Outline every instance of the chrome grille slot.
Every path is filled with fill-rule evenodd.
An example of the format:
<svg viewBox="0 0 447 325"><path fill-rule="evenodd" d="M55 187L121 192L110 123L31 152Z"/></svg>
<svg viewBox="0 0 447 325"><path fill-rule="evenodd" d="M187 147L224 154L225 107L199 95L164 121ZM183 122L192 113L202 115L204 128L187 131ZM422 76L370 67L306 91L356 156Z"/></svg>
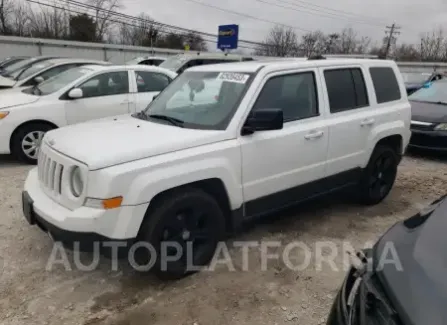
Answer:
<svg viewBox="0 0 447 325"><path fill-rule="evenodd" d="M41 184L46 190L58 195L62 194L62 178L64 170L64 166L60 163L46 154L41 150L38 161L38 177Z"/></svg>

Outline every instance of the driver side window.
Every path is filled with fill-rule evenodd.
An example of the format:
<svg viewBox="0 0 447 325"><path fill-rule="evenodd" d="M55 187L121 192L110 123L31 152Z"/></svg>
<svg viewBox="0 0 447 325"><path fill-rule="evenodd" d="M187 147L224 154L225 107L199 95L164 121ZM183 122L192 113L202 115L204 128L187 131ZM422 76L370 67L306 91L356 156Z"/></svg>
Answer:
<svg viewBox="0 0 447 325"><path fill-rule="evenodd" d="M114 95L125 94L129 93L129 79L127 71L120 71L118 72L112 72L100 74L90 79L82 84L78 88L82 89L83 93L83 98L87 98L103 96L109 96Z"/></svg>
<svg viewBox="0 0 447 325"><path fill-rule="evenodd" d="M314 72L303 72L294 74L284 75L271 77L265 84L254 105L252 111L264 109L279 108L283 110L284 118L284 122L288 122L317 116L319 115L317 90Z"/></svg>

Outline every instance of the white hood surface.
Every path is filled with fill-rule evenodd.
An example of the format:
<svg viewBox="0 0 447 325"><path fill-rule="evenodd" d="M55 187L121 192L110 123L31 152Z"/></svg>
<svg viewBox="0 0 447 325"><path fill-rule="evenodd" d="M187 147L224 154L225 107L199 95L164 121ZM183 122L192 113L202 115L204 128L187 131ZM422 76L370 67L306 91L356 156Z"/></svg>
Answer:
<svg viewBox="0 0 447 325"><path fill-rule="evenodd" d="M6 108L23 105L30 104L35 102L39 100L40 97L34 95L28 94L11 89L12 90L8 90L0 91L0 109Z"/></svg>
<svg viewBox="0 0 447 325"><path fill-rule="evenodd" d="M16 82L16 81L9 78L8 78L1 76L0 77L0 86L9 87L13 87Z"/></svg>
<svg viewBox="0 0 447 325"><path fill-rule="evenodd" d="M118 116L101 119L53 130L47 133L45 137L47 144L51 139L54 143L51 147L65 155L87 164L90 170L94 170L149 157L163 154L225 140L228 135L222 131L190 129L177 127L165 124L137 119L129 115Z"/></svg>

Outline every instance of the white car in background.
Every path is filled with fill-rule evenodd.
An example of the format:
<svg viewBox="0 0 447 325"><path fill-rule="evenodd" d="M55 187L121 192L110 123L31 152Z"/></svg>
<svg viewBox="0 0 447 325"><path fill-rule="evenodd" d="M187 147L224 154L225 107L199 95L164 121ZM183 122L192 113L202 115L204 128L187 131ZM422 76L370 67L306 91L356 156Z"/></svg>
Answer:
<svg viewBox="0 0 447 325"><path fill-rule="evenodd" d="M53 77L60 73L75 67L86 65L110 65L111 63L104 61L93 60L89 59L61 58L57 59L51 59L38 62L23 70L15 73L8 77L2 77L0 80L0 88L2 89L26 87L30 87L40 83ZM0 96L4 93L1 91Z"/></svg>
<svg viewBox="0 0 447 325"><path fill-rule="evenodd" d="M151 66L114 66L86 65L65 71L50 79L32 87L26 88L21 91L7 90L0 93L0 154L7 154L12 153L16 158L29 163L36 164L41 140L48 130L68 125L105 117L138 112L144 109L152 101L153 97L161 91L175 78L177 74L169 70Z"/></svg>

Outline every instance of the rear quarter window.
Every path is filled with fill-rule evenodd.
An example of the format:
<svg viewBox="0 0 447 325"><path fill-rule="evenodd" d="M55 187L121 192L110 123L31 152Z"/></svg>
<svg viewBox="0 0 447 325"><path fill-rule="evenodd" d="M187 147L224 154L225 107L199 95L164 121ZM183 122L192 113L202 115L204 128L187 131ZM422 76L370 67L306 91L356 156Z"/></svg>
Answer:
<svg viewBox="0 0 447 325"><path fill-rule="evenodd" d="M401 99L401 94L399 86L394 70L390 67L371 67L369 70L371 75L376 95L377 103L384 103L393 101Z"/></svg>

